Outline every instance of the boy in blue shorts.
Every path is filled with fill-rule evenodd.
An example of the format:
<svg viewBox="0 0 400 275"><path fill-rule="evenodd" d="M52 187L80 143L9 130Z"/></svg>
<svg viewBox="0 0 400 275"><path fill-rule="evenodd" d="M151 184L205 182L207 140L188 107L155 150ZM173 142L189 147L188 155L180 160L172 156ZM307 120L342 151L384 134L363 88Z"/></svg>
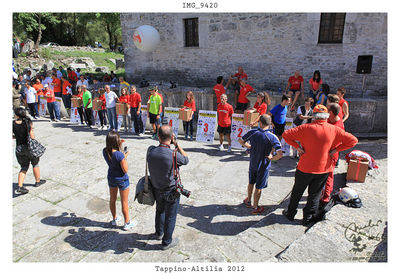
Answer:
<svg viewBox="0 0 400 275"><path fill-rule="evenodd" d="M280 142L275 134L271 133L268 129L272 122L271 116L265 114L261 116L259 122L261 126L256 129L252 129L243 136L243 138L239 139L239 143L244 147L250 149L249 180L248 189L247 187L248 194L247 198L243 201L246 207L253 207L252 214L260 214L264 211L264 207L258 205L262 190L267 187L269 172L271 165L271 160L278 160L283 156ZM251 204L251 200L255 184L255 187L253 205ZM276 152L275 156L272 152Z"/></svg>
<svg viewBox="0 0 400 275"><path fill-rule="evenodd" d="M279 141L281 141L285 126L286 122L286 116L288 108L287 106L290 104L290 97L284 94L283 93L281 103L277 105L269 112L268 113L272 118L272 123L275 130L275 135L279 137Z"/></svg>

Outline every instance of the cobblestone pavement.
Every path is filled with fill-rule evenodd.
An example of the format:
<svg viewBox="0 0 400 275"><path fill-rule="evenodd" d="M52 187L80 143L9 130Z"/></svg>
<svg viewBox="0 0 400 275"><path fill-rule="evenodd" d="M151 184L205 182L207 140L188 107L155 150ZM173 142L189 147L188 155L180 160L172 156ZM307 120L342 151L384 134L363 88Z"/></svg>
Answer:
<svg viewBox="0 0 400 275"><path fill-rule="evenodd" d="M179 237L181 244L167 251L160 250L160 241L153 239L155 207L145 206L133 201L135 184L144 175L146 147L158 144L147 135L141 137L120 133L130 151L128 158L131 185L130 202L130 214L138 225L130 231L109 227L111 217L108 206L109 193L106 179L107 167L102 155L106 132L66 122L53 123L43 120L34 121L36 138L48 148L40 163L42 178L48 182L36 189L31 167L24 182L30 193L18 197L13 191L13 251L12 258L14 262L241 262L358 261L354 257L369 252L369 261L374 254L385 250L386 242L373 240L366 242L367 248L361 253L350 252L355 244L345 238L345 227L353 222L362 226L372 219L373 224L381 219L377 232L382 233L386 226L387 214L386 186L387 182L387 140L363 141L355 147L366 151L376 158L380 169L370 175L365 183L351 183L360 194L364 207L360 209L351 209L339 204L333 208L327 220L316 224L308 230L300 224L303 212L299 211L294 222L290 222L280 214L288 203L288 196L293 184L296 161L288 156L273 163L268 188L264 189L260 203L266 210L260 215L252 215L250 210L242 205L248 182L248 156L242 156L241 151L235 150L231 153L217 151L217 144L209 145L180 140L182 147L187 151L190 160L188 165L181 168L181 177L186 189L193 191L190 198L182 197L174 235ZM344 184L345 161L341 161L336 171L336 185ZM13 155L13 190L17 185L17 175L20 167ZM117 200L117 212L121 216L120 203ZM301 202L301 208L305 203L306 193ZM330 253L334 248L337 253Z"/></svg>

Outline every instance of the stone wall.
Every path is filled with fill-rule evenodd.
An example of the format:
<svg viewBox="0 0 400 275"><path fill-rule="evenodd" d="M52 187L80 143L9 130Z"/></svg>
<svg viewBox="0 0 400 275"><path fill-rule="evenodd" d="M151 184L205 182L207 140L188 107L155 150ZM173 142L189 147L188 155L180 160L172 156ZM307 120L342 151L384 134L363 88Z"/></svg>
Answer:
<svg viewBox="0 0 400 275"><path fill-rule="evenodd" d="M347 88L349 97L357 97L361 95L363 75L356 74L357 59L358 55L373 55L372 73L367 75L366 80L367 98L387 96L387 13L347 13L342 44L318 44L320 13L298 13L280 14L258 13L198 13L194 14L180 13L121 13L121 20L127 79L136 83L143 78L150 80L177 81L179 85L203 87L212 87L218 74L226 78L237 70L237 65L242 65L249 76L249 83L259 89L277 90L285 87L289 76L296 70L300 70L305 80L306 89L308 89L308 81L314 70L320 70L323 80L334 89L343 86ZM153 53L140 52L133 44L132 35L135 28L145 24L154 26L160 32L161 42ZM199 47L184 47L184 32L183 19L199 17Z"/></svg>

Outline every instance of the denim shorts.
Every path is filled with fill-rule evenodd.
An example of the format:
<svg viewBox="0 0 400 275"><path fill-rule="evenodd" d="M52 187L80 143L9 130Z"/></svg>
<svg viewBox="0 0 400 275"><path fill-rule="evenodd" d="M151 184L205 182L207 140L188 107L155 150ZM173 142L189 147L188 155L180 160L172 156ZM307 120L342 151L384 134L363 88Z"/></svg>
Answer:
<svg viewBox="0 0 400 275"><path fill-rule="evenodd" d="M129 184L129 179L126 180L122 182L113 182L109 180L108 179L108 184L110 188L114 188L117 187L121 190L123 191L124 190L128 188L129 188L130 182Z"/></svg>

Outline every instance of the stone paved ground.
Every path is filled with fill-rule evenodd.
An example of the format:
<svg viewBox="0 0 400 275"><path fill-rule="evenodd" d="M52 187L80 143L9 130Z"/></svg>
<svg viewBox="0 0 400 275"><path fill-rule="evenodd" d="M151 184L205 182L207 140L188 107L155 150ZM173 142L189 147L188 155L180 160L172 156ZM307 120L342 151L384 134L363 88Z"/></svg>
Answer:
<svg viewBox="0 0 400 275"><path fill-rule="evenodd" d="M179 141L189 155L190 163L181 168L181 178L186 188L193 192L189 199L182 197L174 235L180 237L180 245L168 251L160 251L160 242L153 239L155 207L143 206L133 201L135 184L144 174L146 147L157 144L147 136L139 137L121 134L130 150L128 158L131 184L130 203L130 213L139 225L129 232L109 226L110 216L108 205L109 193L106 180L107 167L101 152L105 144L105 131L93 130L66 122L54 123L41 120L34 123L37 139L46 146L47 150L40 162L42 178L48 182L37 188L33 187L34 180L31 168L28 172L25 183L30 192L26 195L20 196L13 194L13 262L207 262L350 261L352 244L344 237L344 226L354 221L364 225L370 218L375 222L380 218L384 224L387 220L386 186L387 182L387 140L362 142L356 147L366 150L375 156L381 168L377 173L370 175L365 184L357 183L351 184L359 191L365 207L361 209L351 209L341 205L335 206L327 220L316 224L308 230L300 224L302 214L299 210L295 222L288 222L280 213L288 204L287 194L291 191L296 162L287 156L273 165L268 188L262 193L261 202L267 209L262 215L253 215L241 203L245 196L247 181L248 157L243 157L237 149L230 153L217 151L217 145L208 145L186 141ZM343 160L337 171L337 184L343 184L346 167ZM13 185L15 189L19 167L14 155L13 160ZM371 241L368 245L368 250L373 252L378 243ZM117 211L121 215L120 204L118 200ZM385 251L385 242L378 246ZM305 203L304 196L300 207ZM339 253L330 253L334 249ZM384 231L381 224L379 230ZM373 196L376 191L379 195Z"/></svg>

